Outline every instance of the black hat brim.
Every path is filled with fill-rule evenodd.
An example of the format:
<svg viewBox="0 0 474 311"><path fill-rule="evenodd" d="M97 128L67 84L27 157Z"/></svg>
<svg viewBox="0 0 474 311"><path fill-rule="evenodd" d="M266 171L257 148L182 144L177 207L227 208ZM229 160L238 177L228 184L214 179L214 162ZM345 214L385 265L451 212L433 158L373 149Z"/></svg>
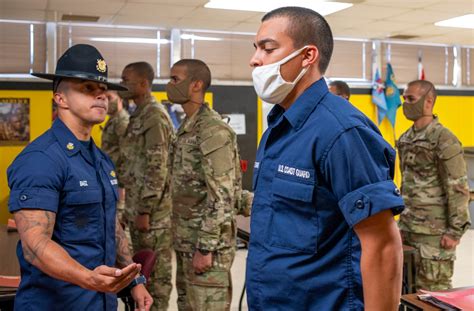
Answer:
<svg viewBox="0 0 474 311"><path fill-rule="evenodd" d="M36 73L31 73L31 75L41 78L49 80L62 79L66 78L69 79L78 79L87 81L91 81L104 84L108 86L108 90L122 91L126 91L129 89L128 88L122 85L105 81L103 81L97 78L84 76L80 75L66 75L56 74Z"/></svg>

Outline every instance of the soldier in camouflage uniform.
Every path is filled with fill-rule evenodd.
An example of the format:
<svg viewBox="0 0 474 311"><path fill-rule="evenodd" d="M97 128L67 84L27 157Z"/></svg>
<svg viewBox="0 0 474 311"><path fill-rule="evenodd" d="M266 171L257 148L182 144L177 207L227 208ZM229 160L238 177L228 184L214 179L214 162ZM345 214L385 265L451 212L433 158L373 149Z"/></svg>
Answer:
<svg viewBox="0 0 474 311"><path fill-rule="evenodd" d="M124 139L119 168L126 191L126 207L125 214L129 224L133 247L135 252L141 249L153 249L157 254L157 260L148 287L155 303L152 307L155 310L166 310L168 306L170 293L172 288L171 279L171 253L172 249L171 240L171 208L170 175L168 169L168 153L174 133L172 124L169 116L162 105L157 103L151 93L152 82L154 77L153 67L145 62L128 64L123 71L122 76L123 83L130 90L119 94L122 98L132 99L138 107L130 117L129 124Z"/></svg>
<svg viewBox="0 0 474 311"><path fill-rule="evenodd" d="M178 130L172 151L173 240L177 258L177 273L176 277L178 296L178 310L210 310L214 311L229 310L232 296L232 286L230 270L235 255L236 233L235 216L239 208L246 205L240 203L242 196L240 162L235 132L223 121L221 116L204 103L204 94L210 85L211 75L208 66L200 60L180 60L171 69L171 79L166 88L168 98L171 102L183 105L186 117Z"/></svg>
<svg viewBox="0 0 474 311"><path fill-rule="evenodd" d="M469 225L468 203L469 195L465 163L461 144L452 132L439 123L438 119L432 112L436 97L435 88L431 82L420 80L409 83L403 95L405 100L403 107L404 114L410 120L414 121L414 125L401 136L397 144L399 152L401 169L403 175L402 184L402 192L406 207L400 218L399 224L404 243L416 248L416 289L440 290L451 288L451 280L455 257L455 249Z"/></svg>
<svg viewBox="0 0 474 311"><path fill-rule="evenodd" d="M129 121L129 116L126 110L124 109L122 100L118 95L116 91L107 91L108 103L108 112L109 118L103 129L102 136L101 147L110 157L117 169L119 164L120 150L122 143L123 135L124 137ZM123 226L123 216L125 205L125 194L121 180L121 176L118 174L119 188L119 199L117 205L117 215ZM120 169L116 170L120 172ZM129 241L130 245L131 241Z"/></svg>

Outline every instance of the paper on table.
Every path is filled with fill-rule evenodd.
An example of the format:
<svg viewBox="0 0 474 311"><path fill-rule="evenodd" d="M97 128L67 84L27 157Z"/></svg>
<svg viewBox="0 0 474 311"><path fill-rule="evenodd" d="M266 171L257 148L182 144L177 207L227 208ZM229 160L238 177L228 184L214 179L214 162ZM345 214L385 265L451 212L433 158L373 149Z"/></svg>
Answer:
<svg viewBox="0 0 474 311"><path fill-rule="evenodd" d="M474 311L474 287L467 287L469 288L464 288L453 290L434 292L433 291L419 290L422 292L431 295L439 300L449 304L458 308L464 310Z"/></svg>

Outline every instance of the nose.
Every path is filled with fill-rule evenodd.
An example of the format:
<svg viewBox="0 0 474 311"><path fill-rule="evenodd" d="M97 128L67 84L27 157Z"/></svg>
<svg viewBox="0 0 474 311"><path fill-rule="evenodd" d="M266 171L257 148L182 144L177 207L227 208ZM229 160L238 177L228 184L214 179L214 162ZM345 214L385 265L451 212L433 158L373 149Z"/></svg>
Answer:
<svg viewBox="0 0 474 311"><path fill-rule="evenodd" d="M250 60L250 64L249 62L250 67L254 68L255 67L262 66L263 63L261 59L258 54L258 49L253 55Z"/></svg>

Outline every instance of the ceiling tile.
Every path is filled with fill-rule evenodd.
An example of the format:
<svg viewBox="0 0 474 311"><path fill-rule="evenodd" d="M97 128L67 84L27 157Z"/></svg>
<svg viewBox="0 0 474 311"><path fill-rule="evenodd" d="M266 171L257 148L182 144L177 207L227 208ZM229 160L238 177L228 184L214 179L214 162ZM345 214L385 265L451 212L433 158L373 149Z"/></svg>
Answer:
<svg viewBox="0 0 474 311"><path fill-rule="evenodd" d="M0 3L0 7L2 11L8 9L19 9L40 10L45 10L47 7L47 1L49 0L36 0L38 1L30 0L1 0Z"/></svg>
<svg viewBox="0 0 474 311"><path fill-rule="evenodd" d="M380 19L384 19L392 16L396 16L411 10L410 8L405 8L401 7L395 8L389 8L380 6L361 4L359 4L349 8L332 14L328 16L343 17L349 20L355 17L359 18Z"/></svg>
<svg viewBox="0 0 474 311"><path fill-rule="evenodd" d="M22 10L20 11L16 9L3 9L1 10L0 11L0 19L16 20L37 21L45 21L45 11L43 10Z"/></svg>
<svg viewBox="0 0 474 311"><path fill-rule="evenodd" d="M183 16L184 19L192 19L197 18L201 20L208 20L236 22L242 22L255 16L255 12L243 11L237 11L214 9L202 8L198 8L188 13Z"/></svg>
<svg viewBox="0 0 474 311"><path fill-rule="evenodd" d="M49 0L48 3L48 10L62 12L68 14L76 14L83 15L100 16L103 14L115 14L125 5L125 0L103 0L99 1L95 0Z"/></svg>
<svg viewBox="0 0 474 311"><path fill-rule="evenodd" d="M146 4L128 3L120 10L119 15L139 17L154 17L177 18L182 18L186 14L191 12L196 8L193 6L168 5L156 4Z"/></svg>
<svg viewBox="0 0 474 311"><path fill-rule="evenodd" d="M381 0L364 0L364 4L374 5L386 7L400 8L413 9L426 7L433 4L438 3L441 1L439 0L400 0L396 1L388 0L389 1Z"/></svg>

